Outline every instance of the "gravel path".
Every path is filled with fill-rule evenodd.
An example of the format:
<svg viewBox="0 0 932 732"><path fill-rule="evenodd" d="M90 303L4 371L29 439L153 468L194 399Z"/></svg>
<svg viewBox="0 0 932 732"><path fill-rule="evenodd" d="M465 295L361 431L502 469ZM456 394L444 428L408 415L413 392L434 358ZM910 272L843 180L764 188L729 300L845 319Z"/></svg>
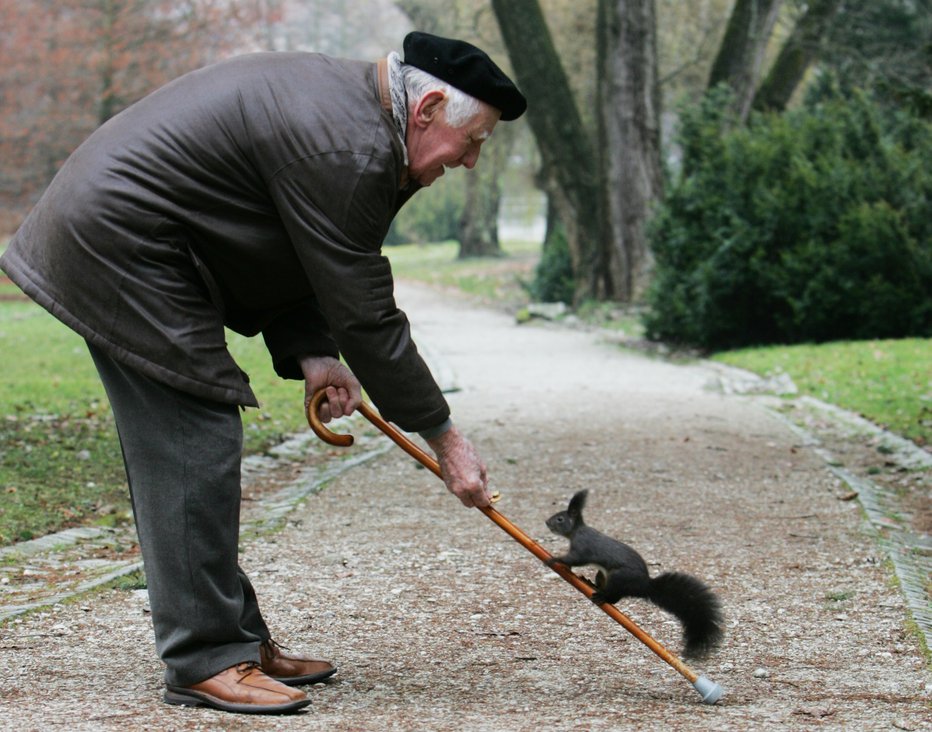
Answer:
<svg viewBox="0 0 932 732"><path fill-rule="evenodd" d="M13 618L0 625L0 728L23 730L199 730L203 729L412 730L932 730L932 676L917 630L875 527L847 485L817 451L757 399L722 393L719 372L706 364L674 365L618 349L593 333L515 323L509 317L407 285L398 297L414 323L418 340L449 387L455 418L483 452L502 500L498 510L553 552L562 551L565 542L548 534L542 522L580 488L591 488L587 522L637 547L655 572L673 568L701 576L721 594L727 619L726 641L720 651L695 668L726 688L720 704L706 707L686 681L477 512L461 508L436 479L397 449L379 450L377 435L345 453L372 456L316 485L325 460L341 461L344 453L318 448L308 470L296 474L286 490L292 509L271 527L255 519L243 533L243 558L278 641L335 660L341 673L312 690L314 705L291 717L248 717L166 706L143 593L108 589ZM619 607L662 643L679 651L677 623L645 603L624 600ZM333 428L365 435L367 425L350 419Z"/></svg>

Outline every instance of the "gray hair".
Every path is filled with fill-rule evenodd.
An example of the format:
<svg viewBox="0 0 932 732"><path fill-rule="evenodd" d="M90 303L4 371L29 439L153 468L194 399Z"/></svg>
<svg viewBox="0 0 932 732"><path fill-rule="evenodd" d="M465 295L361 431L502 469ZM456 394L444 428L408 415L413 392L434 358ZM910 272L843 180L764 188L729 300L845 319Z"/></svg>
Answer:
<svg viewBox="0 0 932 732"><path fill-rule="evenodd" d="M480 111L480 104L478 100L432 75L414 66L407 64L402 65L405 90L410 104L409 112L417 102L427 93L431 91L441 91L447 95L447 102L444 109L446 121L451 127L456 128L463 126Z"/></svg>

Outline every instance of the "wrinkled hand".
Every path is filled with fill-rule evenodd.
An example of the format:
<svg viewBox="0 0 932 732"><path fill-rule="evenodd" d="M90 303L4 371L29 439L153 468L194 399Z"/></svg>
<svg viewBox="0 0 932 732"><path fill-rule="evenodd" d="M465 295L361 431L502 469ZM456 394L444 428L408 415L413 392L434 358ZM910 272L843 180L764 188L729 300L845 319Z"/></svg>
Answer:
<svg viewBox="0 0 932 732"><path fill-rule="evenodd" d="M443 434L428 441L439 462L443 479L448 489L467 507L485 507L490 505L486 466L469 440L454 426Z"/></svg>
<svg viewBox="0 0 932 732"><path fill-rule="evenodd" d="M326 388L326 399L320 402L319 415L322 422L327 423L332 419L351 415L362 401L361 386L359 382L349 369L338 360L332 357L302 356L298 358L305 380L305 413L314 394L321 389Z"/></svg>

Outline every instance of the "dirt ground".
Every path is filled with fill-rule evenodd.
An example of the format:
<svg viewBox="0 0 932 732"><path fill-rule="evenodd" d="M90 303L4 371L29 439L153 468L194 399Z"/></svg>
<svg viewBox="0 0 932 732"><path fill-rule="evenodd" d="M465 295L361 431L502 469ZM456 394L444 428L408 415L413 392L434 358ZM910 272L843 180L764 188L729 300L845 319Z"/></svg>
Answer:
<svg viewBox="0 0 932 732"><path fill-rule="evenodd" d="M718 705L704 705L687 681L520 547L478 511L461 508L436 478L394 447L339 474L289 512L278 531L248 529L242 537L242 563L252 577L270 625L281 643L334 661L341 670L330 682L312 688L313 705L289 717L248 717L165 705L144 593L108 589L0 624L0 728L23 730L758 730L932 730L932 673L894 572L860 503L816 451L755 398L721 392L718 372L704 364L675 365L619 349L596 333L526 323L434 292L405 285L399 293L419 343L447 387L455 419L482 451L501 499L497 509L554 553L566 542L548 533L543 521L581 488L590 488L587 523L636 547L654 572L673 569L695 573L720 593L727 620L722 649L694 667L726 690ZM671 651L681 649L676 621L641 601L621 601L620 608ZM345 420L333 429L366 433L361 421Z"/></svg>

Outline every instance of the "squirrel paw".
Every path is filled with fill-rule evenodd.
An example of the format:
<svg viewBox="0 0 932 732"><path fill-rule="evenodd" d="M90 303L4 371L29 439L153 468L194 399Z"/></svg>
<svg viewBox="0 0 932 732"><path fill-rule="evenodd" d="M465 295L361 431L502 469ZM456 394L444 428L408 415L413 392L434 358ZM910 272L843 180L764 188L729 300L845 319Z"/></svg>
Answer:
<svg viewBox="0 0 932 732"><path fill-rule="evenodd" d="M602 592L597 590L590 597L591 601L596 604L600 605L605 603L612 604L608 598L604 596Z"/></svg>

